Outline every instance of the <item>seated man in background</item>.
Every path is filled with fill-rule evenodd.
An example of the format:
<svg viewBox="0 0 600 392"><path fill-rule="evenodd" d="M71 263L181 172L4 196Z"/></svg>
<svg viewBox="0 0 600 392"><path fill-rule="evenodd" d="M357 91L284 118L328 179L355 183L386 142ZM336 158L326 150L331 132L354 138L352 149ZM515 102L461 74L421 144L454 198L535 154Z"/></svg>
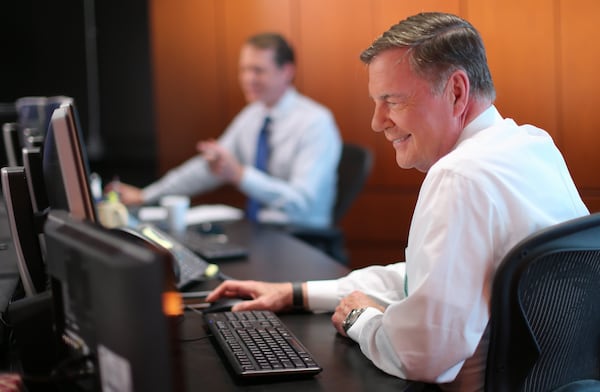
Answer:
<svg viewBox="0 0 600 392"><path fill-rule="evenodd" d="M296 308L333 311L332 322L339 333L358 342L363 353L380 369L398 377L438 384L442 390L466 392L483 391L488 342L488 329L492 280L499 263L516 243L538 230L563 221L588 214L560 152L547 132L530 125L518 125L511 119L502 117L494 105L495 93L481 36L470 23L456 16L442 13L423 13L408 18L393 26L362 53L361 60L368 66L369 92L375 103L372 125L374 131L382 133L396 152L396 163L402 168L415 168L426 173L413 214L405 256L406 262L362 268L336 280L283 283L229 280L221 284L206 298L210 302L224 296L252 299L235 304L232 310L265 309L280 311Z"/></svg>
<svg viewBox="0 0 600 392"><path fill-rule="evenodd" d="M337 178L336 172L341 152L341 139L334 117L328 109L298 92L292 85L295 73L295 60L293 50L283 37L277 34L266 33L250 37L241 49L239 64L239 81L248 104L234 119L219 139L199 142L197 146L199 154L168 172L164 177L142 189L126 184L119 184L119 191L123 204L132 205L157 202L160 197L169 194L195 195L211 190L224 183L232 184L249 197L248 215L251 220L267 221L273 223L290 223L312 227L326 227L330 225L332 209L334 204ZM258 142L261 133L266 135L266 159Z"/></svg>

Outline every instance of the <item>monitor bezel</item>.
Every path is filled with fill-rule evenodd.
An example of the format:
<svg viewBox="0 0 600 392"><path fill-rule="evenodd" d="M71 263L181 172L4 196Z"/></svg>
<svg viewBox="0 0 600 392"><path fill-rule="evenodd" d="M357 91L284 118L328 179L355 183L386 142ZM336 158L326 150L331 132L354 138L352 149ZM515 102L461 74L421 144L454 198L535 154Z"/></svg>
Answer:
<svg viewBox="0 0 600 392"><path fill-rule="evenodd" d="M15 251L18 271L25 296L32 297L47 289L47 275L41 245L39 241L39 230L36 226L36 222L30 193L26 178L27 174L23 166L16 167L5 167L1 169L1 177L2 187L12 241Z"/></svg>
<svg viewBox="0 0 600 392"><path fill-rule="evenodd" d="M69 212L75 216L82 219L86 219L93 222L97 222L97 216L89 182L89 172L86 158L83 148L81 134L77 128L72 107L70 104L63 104L53 112L51 121L53 130L54 142L58 157L60 168L68 205Z"/></svg>

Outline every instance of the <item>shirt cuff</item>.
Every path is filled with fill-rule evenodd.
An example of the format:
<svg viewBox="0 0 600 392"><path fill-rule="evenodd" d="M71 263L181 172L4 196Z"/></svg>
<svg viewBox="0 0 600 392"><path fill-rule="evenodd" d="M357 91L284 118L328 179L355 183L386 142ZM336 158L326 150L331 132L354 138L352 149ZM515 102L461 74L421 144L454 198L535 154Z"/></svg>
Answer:
<svg viewBox="0 0 600 392"><path fill-rule="evenodd" d="M338 295L338 285L337 280L321 280L317 281L307 281L307 299L308 303L307 306L310 311L333 311L339 303L340 299Z"/></svg>
<svg viewBox="0 0 600 392"><path fill-rule="evenodd" d="M351 327L346 331L348 336L353 340L358 342L361 332L365 325L372 319L379 316L379 317L383 315L383 313L377 309L371 307L367 307L365 311L361 314Z"/></svg>
<svg viewBox="0 0 600 392"><path fill-rule="evenodd" d="M259 174L259 170L252 166L246 165L244 167L244 171L238 187L242 192L249 196L256 192L257 185Z"/></svg>

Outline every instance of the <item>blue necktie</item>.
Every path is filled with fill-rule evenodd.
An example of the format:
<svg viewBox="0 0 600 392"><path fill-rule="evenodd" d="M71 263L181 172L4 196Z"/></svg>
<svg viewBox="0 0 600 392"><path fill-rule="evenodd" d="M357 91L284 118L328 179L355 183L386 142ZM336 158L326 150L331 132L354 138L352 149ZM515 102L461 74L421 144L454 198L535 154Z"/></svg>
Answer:
<svg viewBox="0 0 600 392"><path fill-rule="evenodd" d="M270 149L268 141L269 129L269 125L271 121L270 117L266 117L258 137L255 159L255 167L263 172L267 172L268 161L270 153ZM260 207L260 202L254 199L250 198L247 205L247 216L250 221L256 222L258 211Z"/></svg>

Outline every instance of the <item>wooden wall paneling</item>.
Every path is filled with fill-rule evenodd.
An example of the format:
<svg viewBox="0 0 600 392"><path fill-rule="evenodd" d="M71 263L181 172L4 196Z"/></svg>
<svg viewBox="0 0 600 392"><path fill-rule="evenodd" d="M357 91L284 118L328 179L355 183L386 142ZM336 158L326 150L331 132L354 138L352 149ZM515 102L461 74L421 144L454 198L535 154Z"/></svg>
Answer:
<svg viewBox="0 0 600 392"><path fill-rule="evenodd" d="M223 76L221 63L217 49L215 10L215 1L207 1L181 0L176 3L166 0L152 0L150 10L154 77L157 139L159 169L160 175L195 154L195 145L198 140L219 135L222 127L218 113L222 110L220 96L224 94L221 80Z"/></svg>
<svg viewBox="0 0 600 392"><path fill-rule="evenodd" d="M376 31L374 36L378 36L394 24L407 17L422 12L446 12L456 14L460 13L460 0L406 0L402 1L392 0L372 0L374 12L375 21L374 25Z"/></svg>
<svg viewBox="0 0 600 392"><path fill-rule="evenodd" d="M582 194L582 199L583 197L584 202L590 211L590 212L594 213L596 212L600 212L600 195L598 190L593 190Z"/></svg>
<svg viewBox="0 0 600 392"><path fill-rule="evenodd" d="M330 108L334 114L344 140L354 142L372 148L374 135L370 127L370 120L372 103L368 96L366 71L359 59L360 52L371 43L371 21L369 17L369 9L362 0L302 0L297 18L298 28L299 67L303 76L302 88L304 93Z"/></svg>
<svg viewBox="0 0 600 392"><path fill-rule="evenodd" d="M533 0L525 2L518 0L491 0L487 1L469 0L466 4L464 17L468 19L482 35L487 51L488 60L497 92L496 104L503 116L513 118L519 123L529 123L545 129L559 141L561 137L558 127L558 82L557 75L556 10L553 3L546 0Z"/></svg>
<svg viewBox="0 0 600 392"><path fill-rule="evenodd" d="M344 224L353 228L348 233L348 238L352 240L385 241L389 241L400 245L402 250L406 245L406 236L416 201L417 196L414 192L397 189L390 189L384 190L378 189L376 190L368 190L359 196L353 207L353 213L345 218Z"/></svg>
<svg viewBox="0 0 600 392"><path fill-rule="evenodd" d="M398 247L392 246L391 247L389 242L373 242L363 241L355 244L348 252L348 257L352 260L351 267L352 269L356 269L373 265L385 265L401 261L405 261L404 250L399 251Z"/></svg>
<svg viewBox="0 0 600 392"><path fill-rule="evenodd" d="M600 37L597 16L600 9L600 3L594 0L561 0L559 13L560 43L560 67L561 89L560 100L561 106L560 115L563 134L563 150L573 176L583 195L595 194L596 203L587 206L594 211L600 211L597 199L600 192L600 141L600 102L598 91L600 84L600 53L597 42Z"/></svg>
<svg viewBox="0 0 600 392"><path fill-rule="evenodd" d="M354 268L371 263L388 263L394 260L402 260L404 256L404 250L407 244L409 228L418 193L412 190L395 189L367 188L358 198L351 208L351 212L344 217L342 224L351 266ZM385 259L373 259L383 254L387 255ZM372 254L367 254L370 247Z"/></svg>

